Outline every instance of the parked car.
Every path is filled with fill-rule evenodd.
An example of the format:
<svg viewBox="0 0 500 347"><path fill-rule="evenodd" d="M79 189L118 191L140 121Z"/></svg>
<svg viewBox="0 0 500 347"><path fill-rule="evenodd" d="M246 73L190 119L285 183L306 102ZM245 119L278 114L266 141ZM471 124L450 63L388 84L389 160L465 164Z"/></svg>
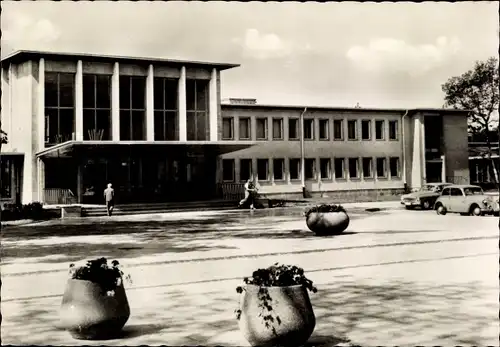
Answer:
<svg viewBox="0 0 500 347"><path fill-rule="evenodd" d="M416 207L420 207L423 209L432 209L436 200L440 195L441 192L444 187L452 185L452 183L428 183L421 187L421 189L415 192L409 194L405 194L401 196L401 204L405 205L406 209L412 209Z"/></svg>
<svg viewBox="0 0 500 347"><path fill-rule="evenodd" d="M481 187L473 185L453 185L445 187L435 203L435 209L438 214L443 215L449 212L459 213L465 215L481 216L485 214L491 214L498 213L499 207L498 197L485 194Z"/></svg>

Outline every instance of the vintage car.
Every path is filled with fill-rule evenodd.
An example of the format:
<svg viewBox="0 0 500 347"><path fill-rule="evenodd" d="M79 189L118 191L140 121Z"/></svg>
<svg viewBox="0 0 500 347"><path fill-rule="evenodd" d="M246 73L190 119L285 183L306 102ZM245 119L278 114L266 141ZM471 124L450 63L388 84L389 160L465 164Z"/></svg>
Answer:
<svg viewBox="0 0 500 347"><path fill-rule="evenodd" d="M409 194L405 194L401 196L401 204L405 205L406 209L412 209L416 207L420 207L423 209L430 209L433 207L436 200L440 195L443 188L444 187L452 185L451 183L427 183L419 190L415 192Z"/></svg>
<svg viewBox="0 0 500 347"><path fill-rule="evenodd" d="M434 206L436 211L439 215L444 215L448 212L461 213L459 214L466 215L481 216L485 214L494 214L499 212L499 205L498 196L486 195L481 187L472 185L452 185L444 188L441 194L436 201Z"/></svg>

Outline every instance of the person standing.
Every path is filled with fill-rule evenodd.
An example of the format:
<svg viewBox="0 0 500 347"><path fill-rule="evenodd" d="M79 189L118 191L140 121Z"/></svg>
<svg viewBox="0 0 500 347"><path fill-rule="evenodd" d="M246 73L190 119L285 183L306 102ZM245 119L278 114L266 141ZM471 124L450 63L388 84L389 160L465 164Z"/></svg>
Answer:
<svg viewBox="0 0 500 347"><path fill-rule="evenodd" d="M114 190L111 183L108 183L107 187L104 191L104 196L106 203L107 213L109 217L110 215L111 217L114 206Z"/></svg>

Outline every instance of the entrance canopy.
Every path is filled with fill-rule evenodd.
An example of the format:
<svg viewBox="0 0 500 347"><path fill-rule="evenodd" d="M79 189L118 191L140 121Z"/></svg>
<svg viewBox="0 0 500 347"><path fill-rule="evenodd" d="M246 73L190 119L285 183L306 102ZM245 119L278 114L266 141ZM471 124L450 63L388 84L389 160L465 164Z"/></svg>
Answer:
<svg viewBox="0 0 500 347"><path fill-rule="evenodd" d="M210 153L211 154L219 155L244 149L252 146L257 143L253 141L187 141L183 142L177 141L68 141L43 150L35 154L39 158L73 158L82 155L89 155L94 154L99 155L108 154L112 155L129 153L133 152L147 156L157 153L164 154L170 152L176 153L183 152L202 154Z"/></svg>

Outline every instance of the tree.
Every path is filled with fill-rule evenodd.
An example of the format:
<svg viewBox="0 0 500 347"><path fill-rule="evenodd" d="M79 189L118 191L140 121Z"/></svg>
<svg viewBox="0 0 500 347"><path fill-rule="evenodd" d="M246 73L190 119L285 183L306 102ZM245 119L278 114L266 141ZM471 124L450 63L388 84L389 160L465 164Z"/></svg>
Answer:
<svg viewBox="0 0 500 347"><path fill-rule="evenodd" d="M496 166L492 158L492 131L499 131L498 122L499 92L499 76L498 59L495 57L491 57L485 61L477 61L472 69L459 76L449 78L447 82L442 85L442 90L445 94L445 106L460 109L469 110L468 121L468 130L472 135L484 137L486 144L486 151L483 156L489 161L495 182L498 184L498 174Z"/></svg>

